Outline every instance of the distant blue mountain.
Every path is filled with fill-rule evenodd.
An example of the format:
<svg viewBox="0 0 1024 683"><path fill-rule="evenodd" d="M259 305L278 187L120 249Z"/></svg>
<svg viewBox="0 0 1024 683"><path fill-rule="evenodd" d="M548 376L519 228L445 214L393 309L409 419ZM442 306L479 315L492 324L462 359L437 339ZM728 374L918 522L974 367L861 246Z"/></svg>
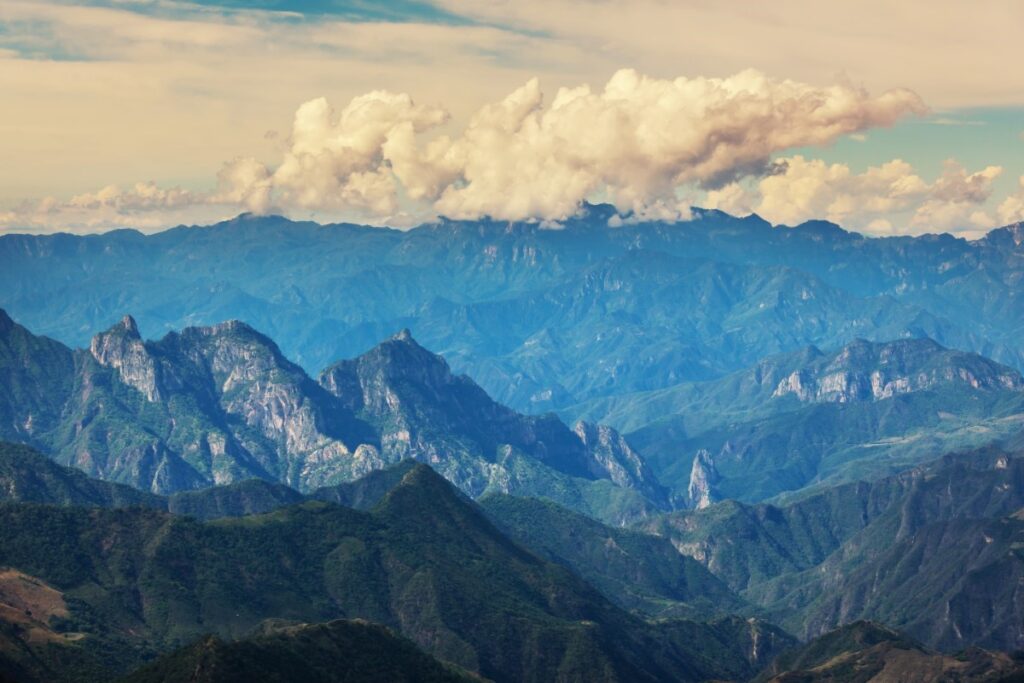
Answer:
<svg viewBox="0 0 1024 683"><path fill-rule="evenodd" d="M715 211L696 211L692 222L607 226L614 209L590 204L556 231L531 223L441 221L405 232L351 225L326 225L247 215L209 227L180 227L149 236L129 230L85 236L0 236L0 305L32 329L78 347L131 310L146 337L175 329L239 318L278 341L283 353L310 371L365 351L403 326L499 400L527 413L566 407L592 399L724 376L769 355L812 346L834 350L858 337L876 341L927 336L948 347L974 351L1020 369L1024 367L1024 308L1019 287L1024 271L1021 225L1002 228L973 243L947 235L871 239L816 220L793 228L774 227L756 216L737 218Z"/></svg>

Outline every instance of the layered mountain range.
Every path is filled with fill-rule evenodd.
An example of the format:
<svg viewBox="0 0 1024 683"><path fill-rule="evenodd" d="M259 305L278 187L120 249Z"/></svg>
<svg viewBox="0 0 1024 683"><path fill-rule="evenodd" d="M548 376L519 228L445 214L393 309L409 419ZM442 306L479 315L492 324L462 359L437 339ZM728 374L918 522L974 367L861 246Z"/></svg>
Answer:
<svg viewBox="0 0 1024 683"><path fill-rule="evenodd" d="M670 388L593 401L580 412L589 420L599 420L627 430L627 437L648 459L653 470L664 483L696 504L727 498L756 502L786 492L895 473L947 452L981 446L1013 435L1024 427L1024 381L1018 371L978 355L944 348L929 338L872 343L859 338L830 353L812 347L763 359L753 366L717 380L679 384Z"/></svg>
<svg viewBox="0 0 1024 683"><path fill-rule="evenodd" d="M179 646L187 649L140 672L133 680L186 680L218 662L226 676L244 665L243 652L252 657L296 657L318 677L349 669L353 681L372 680L373 667L421 665L440 680L453 680L462 669L496 681L547 680L676 681L749 678L794 641L779 629L753 619L726 616L709 622L672 619L649 621L618 606L563 563L547 560L504 535L474 503L425 465L414 462L349 485L348 492L364 501L366 511L311 499L260 514L206 522L161 511L158 497L142 493L144 506L119 507L124 487L89 479L18 447L0 445L0 479L7 494L0 508L0 566L11 568L0 573L0 673L12 673L16 680L108 680ZM361 619L380 624L457 669L448 673L383 629L361 628L337 619ZM363 669L353 668L345 643L363 643ZM242 498L246 492L231 486L191 494ZM618 570L590 562L591 576L613 578ZM634 550L652 559L657 555L641 548ZM686 584L674 586L677 600Z"/></svg>
<svg viewBox="0 0 1024 683"><path fill-rule="evenodd" d="M994 450L957 456L896 479L837 488L829 497L787 509L750 511L746 530L736 526L734 504L718 504L693 514L704 518L703 559L729 583L750 585L743 593L759 600L765 587L788 585L812 605L802 612L792 594L767 611L794 624L812 614L813 631L827 631L829 620L847 624L799 646L783 632L755 619L720 614L756 611L688 556L677 554L667 540L641 532L609 528L549 502L499 495L486 496L479 508L422 464L408 461L316 495L349 501L357 510L294 493L292 501L257 494L271 486L236 484L162 497L86 477L22 446L0 444L0 563L10 568L0 572L0 673L18 681L71 681L104 679L154 658L125 681L249 680L259 672L290 681L475 680L473 672L494 680L828 680L1011 681L1024 673L1022 657L976 647L1013 649L1020 610L1012 568L1021 565L1015 531L998 532L1002 513L1021 504L1007 483L1019 480L1023 458ZM855 554L802 573L780 561L779 549L790 559ZM941 646L939 650L881 624L854 620L866 612L904 625ZM680 547L681 518L675 513L660 525ZM938 528L959 555L927 549ZM222 520L205 524L161 511L180 507L184 496L183 513ZM851 610L818 622L822 604ZM965 492L951 501L946 493L952 481L963 481ZM754 568L748 579L723 570L734 565ZM866 576L885 586L863 586Z"/></svg>
<svg viewBox="0 0 1024 683"><path fill-rule="evenodd" d="M1021 451L987 448L948 456L890 477L835 486L787 505L749 505L729 500L695 511L676 512L642 524L645 529L670 539L679 551L698 560L744 598L799 636L812 637L857 619L870 619L907 632L927 645L952 652L974 644L1009 651L1024 649L1024 594L1020 591L1024 575L1024 524L1020 512L1024 507L1024 458Z"/></svg>
<svg viewBox="0 0 1024 683"><path fill-rule="evenodd" d="M1024 380L1017 371L971 353L949 350L926 338L877 343L858 340L830 354L814 348L763 360L753 367L718 379L591 402L572 430L553 414L523 415L494 401L472 379L454 374L444 359L422 348L406 329L357 358L334 363L313 380L269 339L238 321L174 332L157 341L144 341L130 316L91 340L89 350L75 351L28 331L0 312L0 342L7 381L0 393L0 437L27 442L92 475L161 494L256 478L280 482L302 491L347 481L408 457L428 463L473 497L495 492L543 496L605 521L623 523L674 507L699 507L726 497L753 502L834 482L884 476L951 450L987 444L1019 431L1024 419ZM601 421L633 428L627 438Z"/></svg>
<svg viewBox="0 0 1024 683"><path fill-rule="evenodd" d="M287 680L602 680L615 681L1014 680L1024 669L1024 539L1024 307L1024 226L1007 226L973 242L946 236L868 239L821 221L790 228L698 209L690 222L619 222L610 207L587 205L561 225L447 220L405 231L244 216L214 226L96 235L0 236L0 303L31 331L0 309L0 678L21 682L248 680L258 671Z"/></svg>
<svg viewBox="0 0 1024 683"><path fill-rule="evenodd" d="M715 211L694 211L694 220L674 223L645 222L609 228L614 208L588 204L554 231L538 224L489 221L442 221L403 232L355 225L326 225L247 215L206 228L178 228L147 236L127 229L99 235L0 235L0 302L19 321L70 346L87 346L91 335L131 310L148 336L235 318L269 334L289 357L313 373L339 358L358 356L398 329L409 328L418 339L476 381L496 400L523 412L561 409L601 397L724 376L774 354L792 352L811 345L831 351L860 336L873 341L926 337L1024 370L1024 310L1018 286L1024 267L1019 225L995 230L981 240L968 241L947 235L871 239L823 222L776 228L757 217L737 218Z"/></svg>
<svg viewBox="0 0 1024 683"><path fill-rule="evenodd" d="M622 522L668 506L668 496L639 455L612 429L580 422L572 430L553 415L525 416L494 402L469 377L453 375L443 359L421 348L405 330L356 359L333 364L315 381L283 356L274 343L243 323L231 322L173 333L156 342L144 341L130 316L92 339L89 350L74 351L48 339L34 336L0 311L0 364L6 380L0 390L3 419L0 437L37 445L59 461L99 478L162 494L257 478L284 483L303 492L350 480L408 457L428 463L474 498L488 491L540 494L597 516Z"/></svg>

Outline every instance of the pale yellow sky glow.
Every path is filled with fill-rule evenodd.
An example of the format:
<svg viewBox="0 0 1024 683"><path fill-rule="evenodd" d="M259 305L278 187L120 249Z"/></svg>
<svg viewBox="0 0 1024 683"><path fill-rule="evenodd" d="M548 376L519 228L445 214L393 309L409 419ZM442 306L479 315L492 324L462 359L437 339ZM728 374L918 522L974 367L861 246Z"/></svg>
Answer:
<svg viewBox="0 0 1024 683"><path fill-rule="evenodd" d="M883 154L869 162L876 171L797 163L765 185L754 168L765 153L777 159L792 158L797 147L831 144L846 134L871 139L871 129L936 111L1000 107L1024 110L1024 72L1017 65L1024 4L1016 2L957 3L949 2L657 2L653 0L443 0L442 6L468 23L351 22L335 16L301 17L247 10L224 12L176 2L91 6L5 0L0 6L0 229L98 229L123 224L151 230L179 222L214 220L249 208L294 210L317 216L349 215L376 222L408 223L442 211L463 215L484 211L513 218L531 210L539 218L557 218L579 197L538 198L529 186L517 207L497 206L482 189L491 170L481 170L464 133L483 106L503 101L532 79L539 78L538 122L560 88L587 85L598 94L616 71L628 66L658 82L729 79L754 68L776 84L792 80L812 94L845 87L828 105L851 119L826 135L817 114L806 114L800 134L785 138L775 130L787 116L755 116L732 101L727 112L745 127L747 146L771 136L774 142L751 156L750 175L707 185L688 154L725 155L726 151L679 147L707 102L698 98L665 110L678 154L668 159L637 152L642 163L667 164L640 189L609 176L606 168L632 154L620 148L580 165L578 151L587 144L549 126L538 139L519 132L505 142L519 146L518 156L487 150L531 173L557 173L578 193L623 196L624 207L642 211L688 201L777 214L778 220L831 216L877 232L937 229L970 232L1018 219L1020 165L998 159L958 170L983 188L972 194L939 194L949 168L904 168ZM323 97L340 113L353 97L378 90L409 94L417 106L444 110L448 123L423 129L412 153L419 173L478 188L479 192L423 191L424 205L409 207L411 170L388 200L376 200L399 172L382 139L358 165L358 177L336 169L357 162L336 153L330 168L306 166L284 185L276 168L292 154L292 122L301 104ZM260 187L218 189L217 177L228 162L252 157L271 175L267 201L253 207ZM868 116L844 99L857 92L876 99L897 88L912 92L921 104L902 104L886 115ZM781 86L771 86L760 106L782 106ZM314 199L298 202L298 182L323 189ZM452 136L454 147L430 151L428 143L439 135ZM1001 177L1011 189L1006 197L992 190ZM583 109L591 116L613 115L595 104ZM901 168L903 178L879 180ZM701 96L722 107L719 94ZM556 137L577 150L559 149ZM799 193L813 184L814 198ZM628 125L647 125L635 116Z"/></svg>

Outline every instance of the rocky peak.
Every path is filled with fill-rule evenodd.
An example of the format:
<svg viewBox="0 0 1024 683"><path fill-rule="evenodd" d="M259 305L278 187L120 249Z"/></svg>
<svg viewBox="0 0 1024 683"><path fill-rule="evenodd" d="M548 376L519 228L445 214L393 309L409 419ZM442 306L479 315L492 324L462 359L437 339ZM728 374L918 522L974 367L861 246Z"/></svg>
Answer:
<svg viewBox="0 0 1024 683"><path fill-rule="evenodd" d="M982 391L1024 391L1024 379L1017 371L975 354L946 349L933 340L926 339L904 339L881 343L856 339L838 352L803 364L778 381L772 395L776 398L791 395L803 402L821 402L844 403L881 400L900 394L929 390L943 386L959 386Z"/></svg>
<svg viewBox="0 0 1024 683"><path fill-rule="evenodd" d="M616 484L625 488L631 488L639 491L653 502L662 505L668 505L668 491L660 485L644 459L632 449L624 437L612 427L579 421L574 426L573 431L584 445L592 473L601 478L607 478Z"/></svg>
<svg viewBox="0 0 1024 683"><path fill-rule="evenodd" d="M116 370L122 382L138 390L152 403L162 399L157 364L141 338L136 322L131 316L126 315L115 325L105 332L98 334L91 340L90 351L94 359L103 366Z"/></svg>
<svg viewBox="0 0 1024 683"><path fill-rule="evenodd" d="M1021 248L1024 243L1024 221L991 230L981 241L997 247Z"/></svg>
<svg viewBox="0 0 1024 683"><path fill-rule="evenodd" d="M134 318L130 315L126 314L113 329L117 329L127 336L137 339L141 339L137 324Z"/></svg>
<svg viewBox="0 0 1024 683"><path fill-rule="evenodd" d="M269 378L269 373L279 370L292 377L300 377L304 374L299 368L287 360L273 341L241 321L233 320L210 326L187 328L176 334L172 333L158 343L161 350L169 357L188 359L205 367L217 381L222 392L229 392L236 386L250 382Z"/></svg>
<svg viewBox="0 0 1024 683"><path fill-rule="evenodd" d="M701 448L694 457L688 488L688 497L690 505L695 509L703 509L718 501L719 497L715 489L720 477L709 451Z"/></svg>
<svg viewBox="0 0 1024 683"><path fill-rule="evenodd" d="M340 456L359 446L354 435L344 434L341 423L348 418L323 388L311 380L301 368L287 360L273 341L243 322L234 320L211 326L188 328L177 334L169 335L155 345L168 366L173 366L175 375L181 377L180 386L204 402L206 397L229 415L235 416L275 444L276 456L261 464L275 474L289 462L306 457ZM290 473L286 483L302 487L307 485L307 472L298 477Z"/></svg>
<svg viewBox="0 0 1024 683"><path fill-rule="evenodd" d="M444 359L419 345L406 328L355 359L341 361L325 369L319 377L320 385L342 400L350 409L357 411L365 408L376 416L396 411L403 400L418 395L436 402L444 402L440 394L446 392L446 388L458 382Z"/></svg>
<svg viewBox="0 0 1024 683"><path fill-rule="evenodd" d="M7 332L15 328L15 322L11 319L4 309L0 308L0 332Z"/></svg>

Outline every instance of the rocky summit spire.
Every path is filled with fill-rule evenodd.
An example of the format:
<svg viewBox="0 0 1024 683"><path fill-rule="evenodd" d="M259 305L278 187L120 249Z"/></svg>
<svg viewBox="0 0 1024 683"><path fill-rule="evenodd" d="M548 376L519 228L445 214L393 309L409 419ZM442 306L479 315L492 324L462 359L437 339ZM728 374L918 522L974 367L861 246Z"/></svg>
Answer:
<svg viewBox="0 0 1024 683"><path fill-rule="evenodd" d="M138 330L135 320L129 315L125 315L120 322L108 330L93 337L90 346L91 355L102 365L117 370L122 381L143 393L150 402L160 401L161 393L158 385L156 363L147 350Z"/></svg>
<svg viewBox="0 0 1024 683"><path fill-rule="evenodd" d="M127 313L111 331L118 329L122 331L125 334L136 339L141 339L137 324L133 317Z"/></svg>
<svg viewBox="0 0 1024 683"><path fill-rule="evenodd" d="M714 488L719 479L719 474L714 464L711 454L706 449L700 449L694 458L688 488L688 495L691 506L695 509L702 509L707 507L718 500L718 495Z"/></svg>

